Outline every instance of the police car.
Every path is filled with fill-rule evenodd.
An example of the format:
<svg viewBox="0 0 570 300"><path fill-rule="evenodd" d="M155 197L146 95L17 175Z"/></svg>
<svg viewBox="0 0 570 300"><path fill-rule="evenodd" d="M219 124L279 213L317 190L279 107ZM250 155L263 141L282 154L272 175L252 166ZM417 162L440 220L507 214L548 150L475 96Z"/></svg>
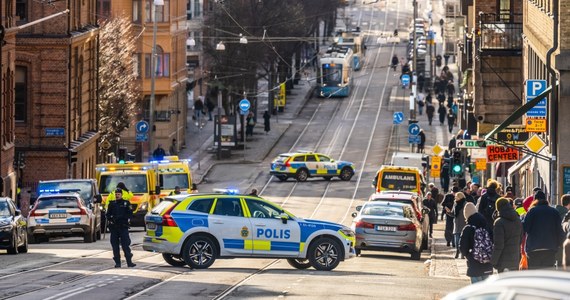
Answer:
<svg viewBox="0 0 570 300"><path fill-rule="evenodd" d="M340 262L355 256L355 234L350 228L336 223L298 218L277 205L259 197L229 193L219 194L171 195L158 204L145 218L147 230L143 243L143 250L162 253L164 260L169 264L175 266L187 266L197 269L209 268L217 258L247 257L252 258L285 258L294 268L303 269L312 267L318 270L331 270L337 267Z"/></svg>
<svg viewBox="0 0 570 300"><path fill-rule="evenodd" d="M349 181L355 173L355 168L353 163L345 161L336 161L328 156L323 154L305 151L293 153L284 153L275 158L271 164L270 173L282 181L286 181L290 177L294 177L298 181L306 181L308 177L323 177L326 181L338 176L342 180Z"/></svg>
<svg viewBox="0 0 570 300"><path fill-rule="evenodd" d="M101 216L93 211L93 204L87 204L78 192L79 190L74 191L70 190L50 190L48 191L39 191L42 193L35 202L28 216L28 238L30 243L46 241L51 237L64 236L62 237L75 236L83 237L84 243L91 243L101 238L100 223L96 222Z"/></svg>

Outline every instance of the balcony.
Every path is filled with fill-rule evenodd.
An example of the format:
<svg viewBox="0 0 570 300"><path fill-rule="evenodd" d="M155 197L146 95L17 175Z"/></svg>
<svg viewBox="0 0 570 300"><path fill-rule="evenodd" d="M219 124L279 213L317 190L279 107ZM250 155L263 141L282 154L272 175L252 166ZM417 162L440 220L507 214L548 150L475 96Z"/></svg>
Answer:
<svg viewBox="0 0 570 300"><path fill-rule="evenodd" d="M496 55L517 56L522 55L522 14L484 14L479 14L480 21L479 52L484 55Z"/></svg>

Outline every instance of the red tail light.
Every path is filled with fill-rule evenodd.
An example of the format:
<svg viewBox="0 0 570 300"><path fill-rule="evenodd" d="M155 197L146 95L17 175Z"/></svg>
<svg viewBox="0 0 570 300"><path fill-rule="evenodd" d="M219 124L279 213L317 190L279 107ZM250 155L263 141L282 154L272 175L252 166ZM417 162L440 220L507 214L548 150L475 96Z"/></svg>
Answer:
<svg viewBox="0 0 570 300"><path fill-rule="evenodd" d="M36 217L41 216L40 214L36 214L36 210L34 209L29 212L29 217Z"/></svg>
<svg viewBox="0 0 570 300"><path fill-rule="evenodd" d="M173 218L172 218L170 214L172 210L176 207L176 205L172 205L172 207L170 208L164 213L162 221L162 226L178 227L177 226L177 225Z"/></svg>
<svg viewBox="0 0 570 300"><path fill-rule="evenodd" d="M291 159L292 161L292 157L289 157L285 162L285 166L288 167L292 166L290 164Z"/></svg>
<svg viewBox="0 0 570 300"><path fill-rule="evenodd" d="M408 223L410 224L403 225L399 225L398 227L398 231L416 231L416 226L412 223Z"/></svg>
<svg viewBox="0 0 570 300"><path fill-rule="evenodd" d="M80 211L78 212L70 212L71 215L87 215L87 210L83 207L79 207Z"/></svg>
<svg viewBox="0 0 570 300"><path fill-rule="evenodd" d="M355 227L360 228L367 228L372 229L374 228L374 224L373 224L366 222L362 221L358 221L357 223L356 221Z"/></svg>

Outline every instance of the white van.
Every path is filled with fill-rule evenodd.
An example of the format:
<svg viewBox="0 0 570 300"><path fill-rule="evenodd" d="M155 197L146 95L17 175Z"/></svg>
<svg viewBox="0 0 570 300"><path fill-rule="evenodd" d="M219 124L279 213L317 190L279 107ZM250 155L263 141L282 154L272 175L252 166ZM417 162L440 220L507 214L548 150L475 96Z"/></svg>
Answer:
<svg viewBox="0 0 570 300"><path fill-rule="evenodd" d="M423 163L422 158L426 156L426 154L418 153L398 152L394 152L392 158L391 165L393 166L410 167L414 167L420 169L418 170L423 170L422 161Z"/></svg>

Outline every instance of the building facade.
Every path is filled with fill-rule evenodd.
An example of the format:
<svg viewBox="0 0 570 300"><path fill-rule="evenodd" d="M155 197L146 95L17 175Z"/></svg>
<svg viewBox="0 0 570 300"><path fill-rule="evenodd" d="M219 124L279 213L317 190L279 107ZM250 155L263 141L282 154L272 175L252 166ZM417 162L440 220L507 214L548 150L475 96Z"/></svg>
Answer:
<svg viewBox="0 0 570 300"><path fill-rule="evenodd" d="M14 61L16 52L15 43L15 33L12 28L16 25L15 8L16 0L2 0L0 3L0 25L3 33L0 36L0 59L1 63L0 74L1 78L0 81L0 196L7 196L14 199L16 195L17 185L17 177L18 165L14 165L15 159L16 138L14 117L15 105L14 101L15 71L15 66Z"/></svg>
<svg viewBox="0 0 570 300"><path fill-rule="evenodd" d="M23 187L33 189L39 180L67 178L94 178L98 134L97 115L97 79L98 29L95 14L96 0L78 1L63 1L51 2L18 0L16 10L17 25L26 27L17 31L15 44L16 48L14 76L15 130L16 156L25 155L25 168L21 169L19 176ZM27 26L31 21L43 21Z"/></svg>
<svg viewBox="0 0 570 300"><path fill-rule="evenodd" d="M177 149L185 144L187 105L186 89L188 76L186 64L187 20L187 0L99 0L100 16L126 15L131 17L136 33L137 52L135 56L142 89L141 110L135 117L135 121L145 120L150 121L150 110L152 92L151 55L153 46L154 22L156 15L156 58L154 100L154 131L149 132L150 142L137 141L135 125L128 128L121 136L121 146L126 147L130 153L138 153L140 158L148 158L154 149L150 149L151 142L154 148L160 144L167 151L175 139Z"/></svg>

